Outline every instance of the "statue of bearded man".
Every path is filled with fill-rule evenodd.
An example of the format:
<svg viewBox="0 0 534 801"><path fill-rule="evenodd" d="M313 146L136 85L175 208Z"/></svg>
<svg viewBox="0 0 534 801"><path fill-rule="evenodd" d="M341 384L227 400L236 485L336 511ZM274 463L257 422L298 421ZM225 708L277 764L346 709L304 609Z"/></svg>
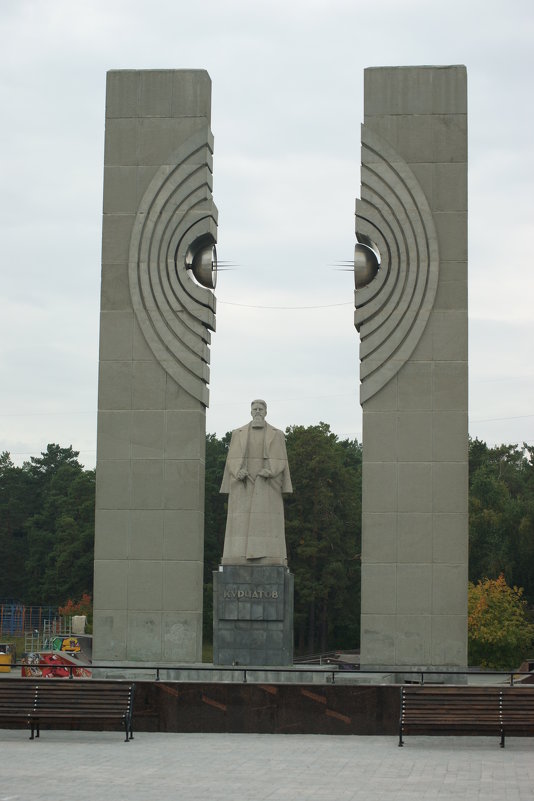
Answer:
<svg viewBox="0 0 534 801"><path fill-rule="evenodd" d="M267 406L265 400L257 399L251 403L252 422L233 431L220 492L229 494L227 519L222 564L260 564L287 565L283 502L282 493L292 493L292 487L283 432L271 426L265 421Z"/></svg>

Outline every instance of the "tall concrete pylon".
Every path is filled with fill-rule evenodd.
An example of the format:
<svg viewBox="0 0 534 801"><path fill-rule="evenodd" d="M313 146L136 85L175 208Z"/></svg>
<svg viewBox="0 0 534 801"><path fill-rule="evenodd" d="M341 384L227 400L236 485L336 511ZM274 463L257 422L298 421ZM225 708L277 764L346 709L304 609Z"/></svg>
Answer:
<svg viewBox="0 0 534 801"><path fill-rule="evenodd" d="M97 663L171 664L201 661L204 512L205 412L208 401L210 331L215 329L216 211L212 197L212 162L213 140L210 129L211 80L204 70L109 71L107 78L98 418L93 657Z"/></svg>
<svg viewBox="0 0 534 801"><path fill-rule="evenodd" d="M361 668L392 669L412 668L465 669L467 662L468 454L467 179L467 82L465 66L389 67L365 69L364 124L362 128L361 198L356 203L355 324L360 334L360 371L363 418L363 485L361 651Z"/></svg>

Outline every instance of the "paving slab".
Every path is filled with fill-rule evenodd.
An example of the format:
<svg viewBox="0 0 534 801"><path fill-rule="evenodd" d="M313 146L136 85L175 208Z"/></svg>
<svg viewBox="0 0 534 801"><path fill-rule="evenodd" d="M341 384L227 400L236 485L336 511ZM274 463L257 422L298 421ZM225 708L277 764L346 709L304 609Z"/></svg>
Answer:
<svg viewBox="0 0 534 801"><path fill-rule="evenodd" d="M406 737L406 746L398 749L396 737L300 735L140 733L128 744L121 740L121 733L43 731L39 740L30 742L25 731L0 730L0 801L92 801L103 798L107 801L149 801L169 797L191 801L331 801L422 801L443 800L528 801L534 798L534 744L532 738L508 738L505 749L499 748L498 737Z"/></svg>

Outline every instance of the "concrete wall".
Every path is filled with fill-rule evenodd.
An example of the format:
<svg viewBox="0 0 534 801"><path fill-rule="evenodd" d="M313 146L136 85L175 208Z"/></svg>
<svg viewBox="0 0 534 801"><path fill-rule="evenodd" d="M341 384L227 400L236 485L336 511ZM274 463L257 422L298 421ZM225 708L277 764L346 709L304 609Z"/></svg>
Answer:
<svg viewBox="0 0 534 801"><path fill-rule="evenodd" d="M206 72L201 70L127 71L108 72L107 89L104 185L98 420L93 659L101 662L122 661L180 662L201 660L205 422L210 332L214 327L215 299L211 291L197 285L185 265L185 254L198 241L216 241L216 212L211 195L212 138L210 131L211 80Z"/></svg>
<svg viewBox="0 0 534 801"><path fill-rule="evenodd" d="M357 236L361 242L373 241L380 251L381 265L376 279L356 293L356 322L361 338L361 395L363 414L362 667L404 666L463 667L467 661L468 452L467 253L467 111L465 67L378 68L365 70L365 121L362 134L362 191L357 206Z"/></svg>

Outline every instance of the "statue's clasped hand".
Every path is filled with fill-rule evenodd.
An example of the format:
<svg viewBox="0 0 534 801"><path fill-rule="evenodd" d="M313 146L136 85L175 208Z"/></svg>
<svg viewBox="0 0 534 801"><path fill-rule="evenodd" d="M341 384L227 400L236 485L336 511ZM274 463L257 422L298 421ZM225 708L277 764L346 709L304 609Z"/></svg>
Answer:
<svg viewBox="0 0 534 801"><path fill-rule="evenodd" d="M240 469L237 473L237 474L236 478L240 481L246 481L246 480L249 476L248 471L245 469Z"/></svg>
<svg viewBox="0 0 534 801"><path fill-rule="evenodd" d="M257 475L260 477L267 479L267 478L271 478L273 477L273 473L269 470L265 468L263 468L263 469L259 471Z"/></svg>

